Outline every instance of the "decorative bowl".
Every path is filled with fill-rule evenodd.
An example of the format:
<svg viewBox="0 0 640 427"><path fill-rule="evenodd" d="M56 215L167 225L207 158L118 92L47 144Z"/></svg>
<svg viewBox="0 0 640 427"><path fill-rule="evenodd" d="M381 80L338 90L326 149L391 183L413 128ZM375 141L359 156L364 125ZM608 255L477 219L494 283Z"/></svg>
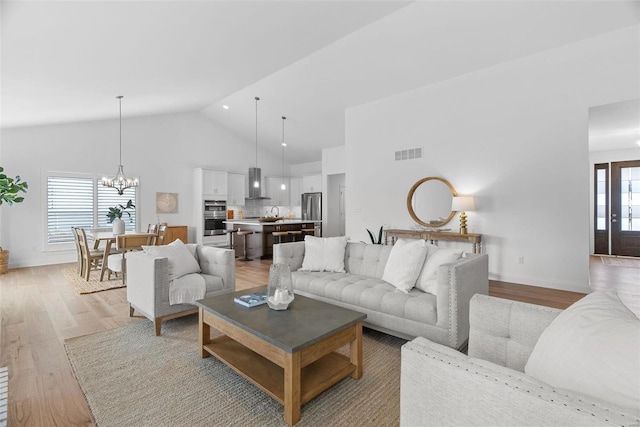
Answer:
<svg viewBox="0 0 640 427"><path fill-rule="evenodd" d="M283 219L283 217L261 217L257 220L260 222L275 222Z"/></svg>

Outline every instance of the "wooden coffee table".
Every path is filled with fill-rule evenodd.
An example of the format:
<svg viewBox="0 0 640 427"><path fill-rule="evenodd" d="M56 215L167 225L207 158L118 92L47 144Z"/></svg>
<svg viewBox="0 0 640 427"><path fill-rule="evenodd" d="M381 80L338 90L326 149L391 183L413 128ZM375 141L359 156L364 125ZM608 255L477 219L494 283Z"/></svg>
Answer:
<svg viewBox="0 0 640 427"><path fill-rule="evenodd" d="M362 325L367 315L312 299L297 295L287 311L274 311L265 304L249 309L233 302L234 297L265 289L261 287L200 300L196 303L199 307L199 322L200 356L204 358L213 355L258 387L284 406L284 419L290 426L300 421L300 407L347 375L359 380L363 373ZM345 344L350 344L350 357L334 352ZM211 339L210 327L214 328L225 335Z"/></svg>

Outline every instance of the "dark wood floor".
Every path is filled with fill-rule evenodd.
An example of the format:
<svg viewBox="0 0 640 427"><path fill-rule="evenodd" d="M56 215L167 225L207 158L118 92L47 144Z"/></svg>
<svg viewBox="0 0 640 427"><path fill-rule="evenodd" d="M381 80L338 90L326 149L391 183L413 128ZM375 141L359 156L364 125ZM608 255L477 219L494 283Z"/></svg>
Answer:
<svg viewBox="0 0 640 427"><path fill-rule="evenodd" d="M69 264L11 270L0 278L0 365L9 367L9 426L93 425L89 409L70 368L63 345L64 339L102 331L139 321L147 321L140 317L129 317L125 289L118 289L86 295L77 295L66 282L61 272ZM490 295L560 308L564 308L583 296L582 294L500 282L490 282ZM618 288L638 300L639 269L603 266L598 256L591 263L593 288ZM237 289L246 289L267 281L270 260L269 261L237 262Z"/></svg>

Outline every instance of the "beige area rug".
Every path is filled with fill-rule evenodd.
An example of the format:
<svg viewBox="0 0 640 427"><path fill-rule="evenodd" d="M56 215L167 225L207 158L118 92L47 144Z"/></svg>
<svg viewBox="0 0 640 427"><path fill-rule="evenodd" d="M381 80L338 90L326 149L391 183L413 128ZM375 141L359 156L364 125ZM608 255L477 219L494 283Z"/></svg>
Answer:
<svg viewBox="0 0 640 427"><path fill-rule="evenodd" d="M636 268L640 268L640 259L629 258L609 257L601 256L602 263L608 266L625 267Z"/></svg>
<svg viewBox="0 0 640 427"><path fill-rule="evenodd" d="M197 314L163 323L163 335L156 338L151 321L144 321L101 333L66 340L65 345L68 357L98 426L284 426L283 407L214 357L203 359L198 356L198 323ZM364 374L360 380L344 379L303 406L301 410L302 418L296 426L398 426L399 419L400 347L407 341L366 329L363 340Z"/></svg>
<svg viewBox="0 0 640 427"><path fill-rule="evenodd" d="M126 287L122 282L122 276L115 278L112 274L112 280L107 280L107 274L105 271L105 280L101 282L99 281L100 277L100 270L92 270L90 273L90 279L88 282L76 272L76 267L62 269L62 273L70 285L77 293L82 294L94 293L111 289Z"/></svg>

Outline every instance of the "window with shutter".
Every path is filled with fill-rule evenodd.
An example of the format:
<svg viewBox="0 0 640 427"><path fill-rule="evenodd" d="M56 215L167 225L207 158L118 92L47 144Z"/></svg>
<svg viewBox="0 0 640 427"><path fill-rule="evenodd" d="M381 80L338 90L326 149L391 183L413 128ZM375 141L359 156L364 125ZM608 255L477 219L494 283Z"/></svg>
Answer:
<svg viewBox="0 0 640 427"><path fill-rule="evenodd" d="M126 205L128 200L132 200L136 204L137 188L126 189L123 195L118 195L115 189L101 186L100 179L90 176L81 176L77 174L53 173L47 176L46 244L49 249L66 246L74 242L71 227L94 228L112 228L106 215L110 208L121 204ZM123 218L126 230L137 231L137 220L136 209L125 211Z"/></svg>

